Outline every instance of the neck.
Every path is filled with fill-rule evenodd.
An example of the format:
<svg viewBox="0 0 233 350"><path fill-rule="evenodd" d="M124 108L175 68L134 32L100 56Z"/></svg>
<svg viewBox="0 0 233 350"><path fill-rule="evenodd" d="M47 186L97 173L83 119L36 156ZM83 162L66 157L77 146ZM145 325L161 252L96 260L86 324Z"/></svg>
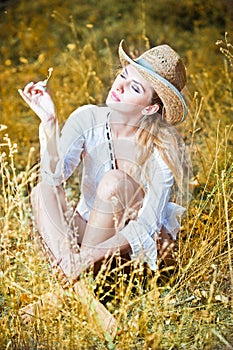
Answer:
<svg viewBox="0 0 233 350"><path fill-rule="evenodd" d="M115 138L122 137L130 137L134 136L138 128L138 123L142 116L132 117L133 116L128 117L128 116L115 111L110 112L110 121L111 131Z"/></svg>

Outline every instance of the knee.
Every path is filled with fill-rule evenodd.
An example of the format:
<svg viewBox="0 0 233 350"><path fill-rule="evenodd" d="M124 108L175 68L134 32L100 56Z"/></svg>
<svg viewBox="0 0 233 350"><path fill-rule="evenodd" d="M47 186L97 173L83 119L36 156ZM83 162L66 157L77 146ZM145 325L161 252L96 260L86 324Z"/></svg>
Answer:
<svg viewBox="0 0 233 350"><path fill-rule="evenodd" d="M44 182L40 182L33 190L31 194L31 202L33 211L38 210L44 210L47 212L53 210L58 210L63 212L61 213L66 213L67 211L67 201L66 197L65 192L62 186L52 186Z"/></svg>
<svg viewBox="0 0 233 350"><path fill-rule="evenodd" d="M34 201L37 201L38 197L42 196L41 195L41 193L49 191L49 187L52 187L48 185L45 183L41 182L37 184L32 190L30 195L30 199L32 204L36 202Z"/></svg>
<svg viewBox="0 0 233 350"><path fill-rule="evenodd" d="M51 199L56 198L56 197L58 194L60 198L63 191L64 190L59 187L55 187L48 184L44 182L40 182L33 188L30 195L30 199L33 209L37 207L38 205L38 203L44 203L44 204Z"/></svg>
<svg viewBox="0 0 233 350"><path fill-rule="evenodd" d="M127 191L128 192L133 190L132 182L130 181L130 177L124 171L118 170L111 170L104 175L99 184L97 189L97 193L98 197L102 199L107 201L112 199L113 197L117 196L121 193Z"/></svg>

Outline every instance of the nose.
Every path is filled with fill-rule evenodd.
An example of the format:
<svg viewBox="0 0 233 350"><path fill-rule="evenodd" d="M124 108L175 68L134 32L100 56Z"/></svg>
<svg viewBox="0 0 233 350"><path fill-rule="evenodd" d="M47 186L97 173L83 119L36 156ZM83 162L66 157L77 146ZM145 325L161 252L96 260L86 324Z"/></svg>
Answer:
<svg viewBox="0 0 233 350"><path fill-rule="evenodd" d="M124 91L124 85L123 84L119 82L116 88L116 89L119 93L123 93Z"/></svg>
<svg viewBox="0 0 233 350"><path fill-rule="evenodd" d="M118 92L122 94L124 91L123 87L122 86L118 86L116 89Z"/></svg>

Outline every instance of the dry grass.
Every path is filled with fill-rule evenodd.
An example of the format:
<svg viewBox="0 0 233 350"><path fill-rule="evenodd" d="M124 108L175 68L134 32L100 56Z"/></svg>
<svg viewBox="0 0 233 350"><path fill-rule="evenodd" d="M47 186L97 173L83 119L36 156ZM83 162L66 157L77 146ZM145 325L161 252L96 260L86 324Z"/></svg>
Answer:
<svg viewBox="0 0 233 350"><path fill-rule="evenodd" d="M112 77L111 73L116 67L115 52L109 44L111 38L102 41L102 50L98 51L98 39L91 26L77 29L71 18L68 22L69 9L65 10L62 18L59 14L63 5L57 1L55 15L61 26L67 26L65 47L60 43L61 54L48 38L49 57L45 48L38 54L29 55L34 41L27 29L22 29L24 22L19 21L17 37L23 36L21 43L26 43L23 35L27 35L27 45L21 49L21 63L14 62L16 56L8 58L10 48L1 51L3 59L1 74L1 93L2 97L1 124L9 126L0 130L1 178L0 209L1 239L0 259L1 263L1 309L0 326L1 332L0 349L191 349L220 349L233 349L233 270L233 249L232 226L233 209L232 122L232 47L227 37L216 44L216 65L207 67L196 50L197 60L191 49L185 51L186 60L190 68L189 85L190 114L181 131L190 147L193 161L195 178L190 206L183 223L177 248L177 265L174 272L164 271L152 275L141 266L122 266L117 258L115 267L110 272L110 265L103 269L94 280L91 273L83 277L88 286L116 317L124 332L112 341L99 331L94 322L88 318L71 289L63 291L63 306L57 309L51 308L46 309L25 326L18 314L20 308L33 301L38 301L43 293L59 291L60 287L38 245L32 224L29 194L36 181L38 169L34 164L38 156L38 140L37 133L38 123L15 92L29 80L45 78L48 67L54 66L54 73L49 84L57 106L60 123L64 121L68 114L79 105L86 103L102 103L106 93L106 84ZM136 41L146 44L145 24L140 30ZM203 51L208 50L206 36L200 39ZM74 191L78 179L74 177L68 185ZM34 16L31 25L33 31L38 22ZM46 35L39 30L37 43ZM18 9L21 17L29 15ZM15 14L9 10L9 17ZM88 23L95 23L92 17ZM47 2L40 1L46 7ZM189 45L186 41L183 48ZM192 67L196 61L198 66Z"/></svg>

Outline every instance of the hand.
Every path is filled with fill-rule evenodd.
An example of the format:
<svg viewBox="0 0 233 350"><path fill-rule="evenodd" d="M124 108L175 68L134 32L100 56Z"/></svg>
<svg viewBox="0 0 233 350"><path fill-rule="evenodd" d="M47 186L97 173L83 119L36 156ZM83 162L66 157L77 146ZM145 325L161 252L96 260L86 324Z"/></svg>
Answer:
<svg viewBox="0 0 233 350"><path fill-rule="evenodd" d="M25 86L24 90L19 89L18 91L21 96L24 100L29 106L38 116L41 120L43 122L47 122L50 120L55 119L55 107L51 97L47 90L46 81L47 80L43 81L40 81L36 83L31 82Z"/></svg>
<svg viewBox="0 0 233 350"><path fill-rule="evenodd" d="M63 252L62 256L60 256L60 259L51 266L54 268L58 268L60 267L63 273L70 283L72 283L85 271L90 267L92 266L94 262L92 256L91 258L91 253L89 249L84 249L79 252L80 253Z"/></svg>

